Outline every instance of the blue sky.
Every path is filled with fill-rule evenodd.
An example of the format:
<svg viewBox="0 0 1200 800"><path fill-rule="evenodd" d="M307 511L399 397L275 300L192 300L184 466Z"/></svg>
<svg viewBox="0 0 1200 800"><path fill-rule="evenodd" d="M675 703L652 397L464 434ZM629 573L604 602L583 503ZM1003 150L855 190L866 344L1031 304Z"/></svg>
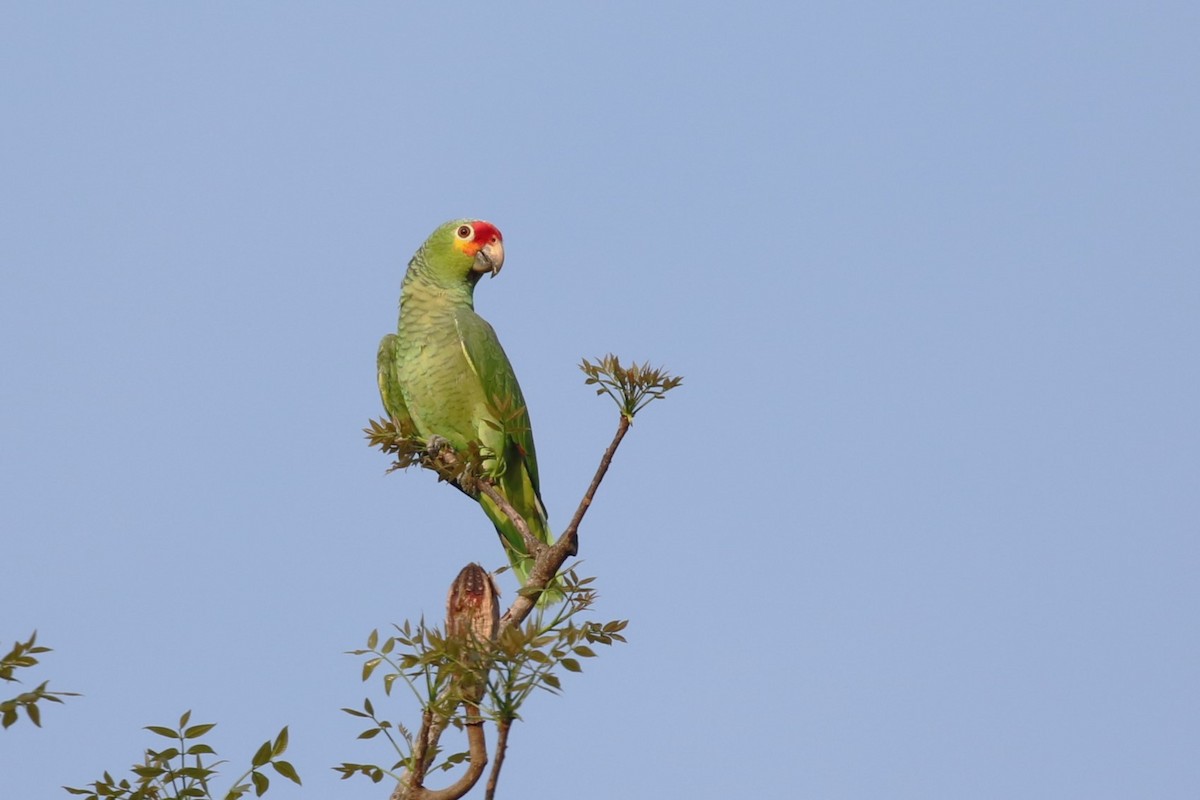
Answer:
<svg viewBox="0 0 1200 800"><path fill-rule="evenodd" d="M463 563L504 561L480 510L424 473L384 474L387 458L365 447L359 429L380 411L373 369L378 338L393 328L400 277L412 250L446 218L488 218L505 233L506 269L476 293L515 365L531 410L551 523L566 524L616 423L614 410L582 385L578 359L611 351L684 374L685 386L638 418L581 532L581 554L603 593L598 616L630 619L629 640L565 679L564 697L537 696L514 734L501 795L536 796L548 784L579 798L781 796L824 798L1195 798L1200 790L1200 367L1200 100L1197 7L1193 3L975 4L454 4L9 4L0 25L0 369L0 643L38 631L54 651L31 678L85 695L0 735L5 795L35 800L128 766L153 739L140 726L170 722L188 708L236 764L285 723L305 786L272 789L275 797L380 798L380 787L336 780L334 763L388 759L339 708L362 702L357 648L372 628L440 612L447 586ZM416 718L403 699L388 714Z"/></svg>

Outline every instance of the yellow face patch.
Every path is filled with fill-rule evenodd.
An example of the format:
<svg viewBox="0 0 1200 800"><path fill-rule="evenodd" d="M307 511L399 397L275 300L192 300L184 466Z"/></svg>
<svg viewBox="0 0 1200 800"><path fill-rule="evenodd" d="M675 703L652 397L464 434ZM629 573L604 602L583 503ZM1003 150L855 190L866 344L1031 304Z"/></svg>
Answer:
<svg viewBox="0 0 1200 800"><path fill-rule="evenodd" d="M463 240L456 237L454 243L455 248L466 255L472 257L480 250L480 244L474 241Z"/></svg>
<svg viewBox="0 0 1200 800"><path fill-rule="evenodd" d="M470 257L474 257L482 246L476 241L476 231L473 225L464 223L458 227L453 238L453 242L456 249L461 252Z"/></svg>

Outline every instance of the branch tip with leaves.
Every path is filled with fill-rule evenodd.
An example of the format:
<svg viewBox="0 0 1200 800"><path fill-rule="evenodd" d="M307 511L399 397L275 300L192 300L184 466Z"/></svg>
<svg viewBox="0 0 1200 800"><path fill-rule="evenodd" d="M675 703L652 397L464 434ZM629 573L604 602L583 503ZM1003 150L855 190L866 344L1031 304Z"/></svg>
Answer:
<svg viewBox="0 0 1200 800"><path fill-rule="evenodd" d="M287 751L289 736L287 727L282 728L273 740L269 739L258 748L251 760L251 765L224 794L214 795L208 782L218 774L215 767L225 762L216 759L216 751L206 743L198 741L215 727L215 723L190 724L191 710L179 717L178 726L146 726L146 730L172 741L172 745L161 750L146 749L142 763L131 766L132 778L116 779L106 771L102 778L84 787L62 787L69 793L90 800L219 800L237 800L253 790L256 796L262 796L270 787L270 779L263 769L268 766L278 775L298 784L302 782L291 762L279 758Z"/></svg>
<svg viewBox="0 0 1200 800"><path fill-rule="evenodd" d="M0 723L5 730L15 724L19 718L19 711L23 710L30 721L41 727L41 710L38 704L43 701L63 704L63 697L80 696L74 692L50 691L48 687L48 681L44 681L30 691L23 692L10 699L0 701ZM35 667L39 662L37 656L53 651L49 647L38 645L36 629L25 642L16 641L9 652L0 658L0 680L11 683L22 683L15 675L17 670Z"/></svg>
<svg viewBox="0 0 1200 800"><path fill-rule="evenodd" d="M587 359L581 360L580 368L587 376L584 384L597 386L596 395L608 395L618 406L623 416L632 422L637 413L654 400L663 399L668 392L682 384L682 377L671 376L664 368L651 368L648 361L640 365L635 361L628 367L622 366L617 356L609 354L593 363Z"/></svg>

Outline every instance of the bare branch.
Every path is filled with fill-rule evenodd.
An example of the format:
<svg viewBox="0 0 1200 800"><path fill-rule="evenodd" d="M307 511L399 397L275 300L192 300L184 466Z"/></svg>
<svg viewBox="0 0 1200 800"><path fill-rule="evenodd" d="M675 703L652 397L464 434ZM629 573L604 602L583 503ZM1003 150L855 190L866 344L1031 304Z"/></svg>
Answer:
<svg viewBox="0 0 1200 800"><path fill-rule="evenodd" d="M454 784L439 790L430 790L423 787L413 787L417 790L408 800L457 800L471 790L483 774L488 761L487 749L482 719L478 715L478 707L467 706L470 721L465 726L469 749L469 763L467 769Z"/></svg>
<svg viewBox="0 0 1200 800"><path fill-rule="evenodd" d="M502 720L497 723L498 731L495 754L495 759L486 787L485 800L494 800L496 786L506 753L508 736L511 724L508 720Z"/></svg>
<svg viewBox="0 0 1200 800"><path fill-rule="evenodd" d="M584 516L589 508L597 490L604 477L621 442L628 431L631 424L631 418L621 415L619 422L618 429L612 441L603 456L597 470L564 534L569 534L575 538L572 544L572 556L577 550L577 532Z"/></svg>
<svg viewBox="0 0 1200 800"><path fill-rule="evenodd" d="M407 800L414 797L413 793L421 791L422 785L429 762L427 755L431 748L427 743L430 735L430 730L434 723L432 710L426 709L422 715L422 724L414 743L411 758L410 768L405 772L401 781L391 796L391 800Z"/></svg>
<svg viewBox="0 0 1200 800"><path fill-rule="evenodd" d="M534 566L525 585L526 589L543 590L555 576L567 558L577 553L578 528L600 485L622 440L630 427L630 419L622 414L614 438L603 455L596 473L588 487L571 521L552 547L546 548L537 555ZM533 610L537 600L537 594L520 593L501 619L500 626L502 630L521 624Z"/></svg>
<svg viewBox="0 0 1200 800"><path fill-rule="evenodd" d="M473 788L485 770L488 760L486 741L483 729L483 721L478 715L478 708L468 705L468 712L471 716L469 721L465 725L469 749L469 761L467 769L456 782L442 789L432 790L422 786L415 772L406 773L404 778L391 796L391 800L458 800ZM414 762L417 757L414 751Z"/></svg>
<svg viewBox="0 0 1200 800"><path fill-rule="evenodd" d="M479 479L476 484L479 491L489 497L512 522L522 537L528 553L535 557L547 546L532 534L525 519L497 489L493 481L489 479Z"/></svg>

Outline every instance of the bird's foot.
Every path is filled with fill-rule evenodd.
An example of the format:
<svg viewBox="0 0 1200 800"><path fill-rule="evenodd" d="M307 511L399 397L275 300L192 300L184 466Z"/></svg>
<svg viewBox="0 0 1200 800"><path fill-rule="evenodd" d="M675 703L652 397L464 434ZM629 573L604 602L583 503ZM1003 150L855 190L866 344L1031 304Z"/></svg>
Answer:
<svg viewBox="0 0 1200 800"><path fill-rule="evenodd" d="M447 439L437 435L432 435L425 441L423 464L438 473L442 479L450 482L468 494L474 497L473 479L471 468L470 452L460 454Z"/></svg>
<svg viewBox="0 0 1200 800"><path fill-rule="evenodd" d="M454 452L448 440L438 435L434 434L427 439L425 449L427 453L431 458L436 459L446 451Z"/></svg>

